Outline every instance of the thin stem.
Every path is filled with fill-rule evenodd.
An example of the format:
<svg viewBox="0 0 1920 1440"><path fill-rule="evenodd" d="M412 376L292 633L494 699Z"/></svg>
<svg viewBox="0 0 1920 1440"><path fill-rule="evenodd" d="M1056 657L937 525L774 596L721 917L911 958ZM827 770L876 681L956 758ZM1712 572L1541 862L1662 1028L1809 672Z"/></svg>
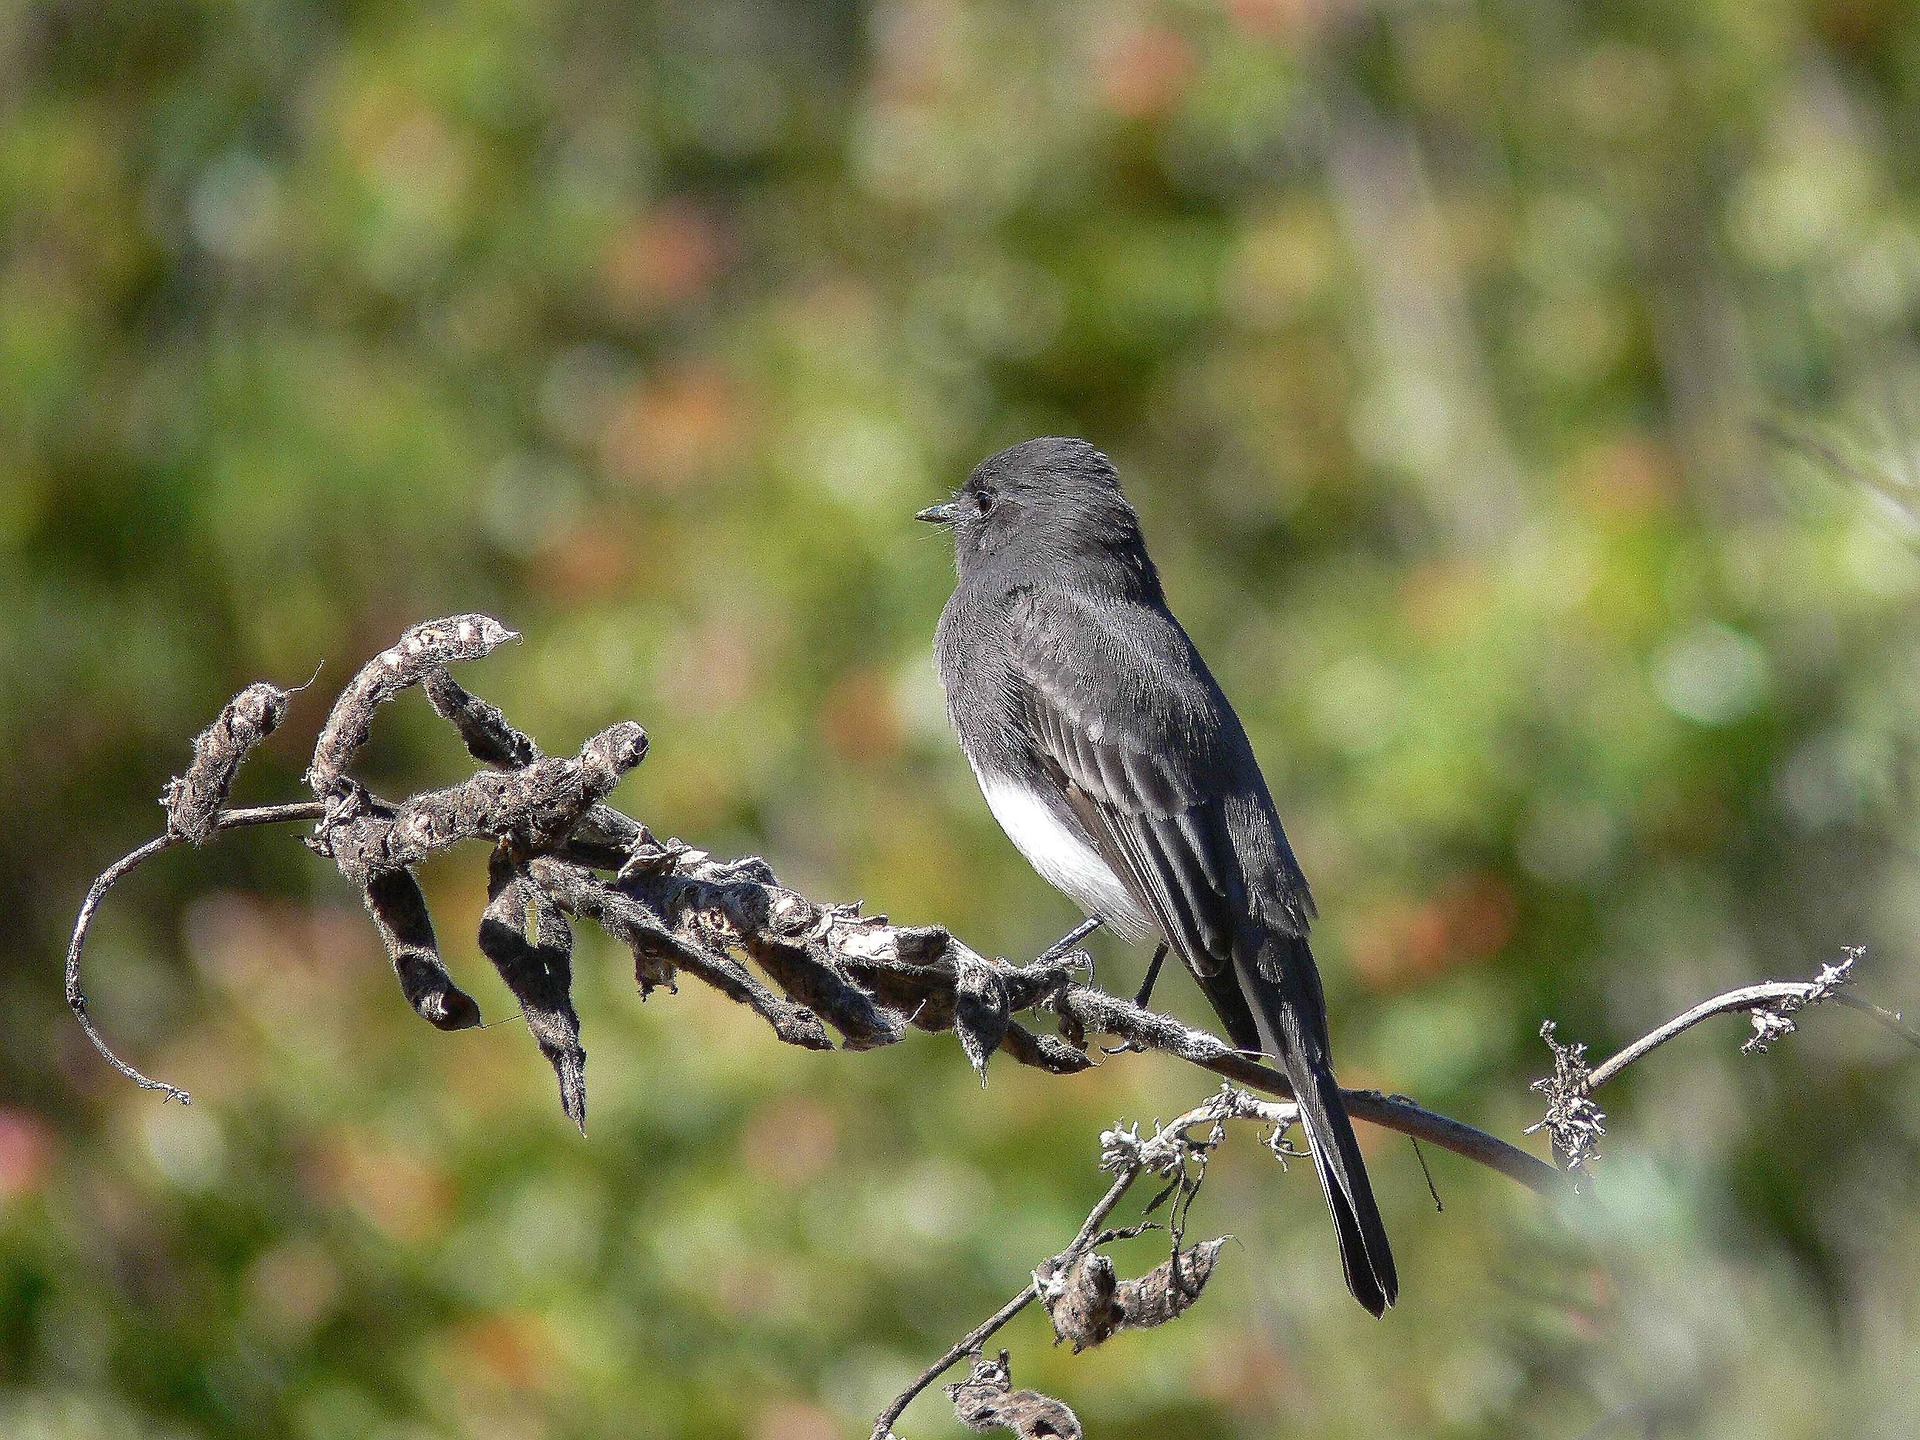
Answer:
<svg viewBox="0 0 1920 1440"><path fill-rule="evenodd" d="M1035 1285L1031 1279L1026 1287L979 1326L965 1335L900 1393L877 1418L870 1440L888 1440L893 1425L911 1402L946 1371L981 1348L993 1336L1038 1297ZM1121 1173L1089 1214L1075 1238L1057 1259L1066 1264L1097 1243L1103 1224L1139 1176L1140 1168L1134 1165Z"/></svg>
<svg viewBox="0 0 1920 1440"><path fill-rule="evenodd" d="M187 1090L150 1078L119 1058L108 1046L91 1019L81 984L81 968L84 946L99 907L112 886L149 859L185 841L186 836L170 833L156 837L124 856L95 878L79 911L66 956L65 989L67 1002L94 1047L115 1069L144 1089L163 1091L163 1099L191 1103ZM325 806L319 802L301 802L292 804L222 810L212 824L215 831L281 823L316 821L324 815Z"/></svg>
<svg viewBox="0 0 1920 1440"><path fill-rule="evenodd" d="M1028 1286L986 1321L961 1339L888 1405L876 1420L871 1440L889 1440L892 1426L910 1403L942 1374L967 1356L977 1352L989 1338L1013 1319L1038 1297L1034 1286L1030 1281Z"/></svg>
<svg viewBox="0 0 1920 1440"><path fill-rule="evenodd" d="M1809 1002L1815 998L1816 985L1811 982L1767 982L1733 990L1702 1002L1635 1041L1593 1069L1588 1077L1587 1089L1598 1089L1651 1051L1708 1018L1725 1013L1753 1013L1788 1001ZM1920 1045L1920 1033L1907 1024L1902 1016L1838 990L1822 996L1864 1013L1911 1043Z"/></svg>
<svg viewBox="0 0 1920 1440"><path fill-rule="evenodd" d="M1091 1211L1074 1240L1063 1254L1074 1256L1090 1246L1106 1220L1138 1177L1139 1167L1132 1167L1119 1175L1102 1198Z"/></svg>
<svg viewBox="0 0 1920 1440"><path fill-rule="evenodd" d="M1724 1013L1747 1012L1785 1000L1803 1000L1810 987L1806 982L1766 982L1726 992L1699 1003L1628 1045L1590 1072L1587 1084L1589 1090L1599 1088L1651 1051L1708 1018Z"/></svg>
<svg viewBox="0 0 1920 1440"><path fill-rule="evenodd" d="M1920 1047L1920 1032L1906 1021L1902 1012L1888 1010L1843 990L1833 994L1830 998L1835 1002L1853 1009L1870 1017L1909 1043Z"/></svg>
<svg viewBox="0 0 1920 1440"><path fill-rule="evenodd" d="M1399 1096L1389 1096L1376 1091L1342 1090L1342 1097L1351 1119L1370 1123L1432 1144L1490 1168L1540 1194L1550 1196L1564 1193L1567 1181L1563 1173L1554 1166L1496 1136ZM1180 1057L1238 1084L1289 1100L1293 1098L1291 1083L1279 1072L1233 1050L1205 1057L1185 1055ZM1151 1040L1141 1037L1150 1048L1164 1048Z"/></svg>

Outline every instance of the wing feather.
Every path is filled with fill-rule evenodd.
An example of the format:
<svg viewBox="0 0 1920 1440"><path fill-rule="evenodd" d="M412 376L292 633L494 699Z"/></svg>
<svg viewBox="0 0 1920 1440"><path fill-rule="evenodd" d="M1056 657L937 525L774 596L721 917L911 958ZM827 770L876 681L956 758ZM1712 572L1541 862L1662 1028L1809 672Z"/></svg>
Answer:
<svg viewBox="0 0 1920 1440"><path fill-rule="evenodd" d="M1111 867L1198 976L1214 976L1231 966L1236 932L1247 914L1248 883L1237 860L1227 803L1250 773L1258 781L1243 734L1222 724L1226 708L1183 632L1165 614L1141 608L1129 612L1124 623L1067 595L1023 595L1013 610L1014 668L1028 731L1044 763L1064 781L1070 804ZM1076 638L1072 647L1060 643L1068 627Z"/></svg>
<svg viewBox="0 0 1920 1440"><path fill-rule="evenodd" d="M1331 1067L1322 994L1306 936L1312 904L1242 730L1183 630L1159 607L1133 606L1117 614L1060 592L1024 593L1011 608L1012 682L1029 741L1103 859L1192 970L1238 1047L1265 1052L1282 1066L1292 1084L1339 1240L1349 1287L1369 1312L1380 1314L1398 1293L1391 1250Z"/></svg>

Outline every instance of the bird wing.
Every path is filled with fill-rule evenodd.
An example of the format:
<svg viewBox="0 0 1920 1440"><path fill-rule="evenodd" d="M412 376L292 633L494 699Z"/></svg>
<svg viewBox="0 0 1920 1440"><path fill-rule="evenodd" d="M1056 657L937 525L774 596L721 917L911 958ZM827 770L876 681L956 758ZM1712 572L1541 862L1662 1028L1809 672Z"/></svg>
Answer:
<svg viewBox="0 0 1920 1440"><path fill-rule="evenodd" d="M1189 966L1237 1047L1273 1057L1289 1076L1337 1234L1349 1287L1369 1312L1379 1315L1398 1295L1391 1249L1332 1069L1320 985L1306 937L1312 904L1241 726L1184 631L1161 606L1102 606L1065 593L1037 591L1019 595L1012 611L1013 676L1032 745L1105 859Z"/></svg>
<svg viewBox="0 0 1920 1440"><path fill-rule="evenodd" d="M1104 607L1061 591L1028 591L1017 597L1011 613L1013 669L1030 742L1106 860L1196 974L1205 979L1231 967L1236 932L1255 916L1284 933L1304 935L1309 911L1306 887L1281 834L1244 733L1184 631L1158 606ZM1251 879L1243 870L1242 856L1268 861Z"/></svg>

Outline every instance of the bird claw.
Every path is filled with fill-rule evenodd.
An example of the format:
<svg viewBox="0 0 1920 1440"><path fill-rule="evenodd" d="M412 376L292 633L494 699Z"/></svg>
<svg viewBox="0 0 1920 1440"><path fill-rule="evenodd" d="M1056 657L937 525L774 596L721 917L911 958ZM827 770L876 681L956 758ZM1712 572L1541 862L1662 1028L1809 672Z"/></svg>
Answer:
<svg viewBox="0 0 1920 1440"><path fill-rule="evenodd" d="M1105 922L1095 917L1083 922L1058 940L1038 957L1034 963L1041 966L1056 963L1076 953L1086 964L1091 976L1094 961L1083 951L1075 951L1074 947Z"/></svg>

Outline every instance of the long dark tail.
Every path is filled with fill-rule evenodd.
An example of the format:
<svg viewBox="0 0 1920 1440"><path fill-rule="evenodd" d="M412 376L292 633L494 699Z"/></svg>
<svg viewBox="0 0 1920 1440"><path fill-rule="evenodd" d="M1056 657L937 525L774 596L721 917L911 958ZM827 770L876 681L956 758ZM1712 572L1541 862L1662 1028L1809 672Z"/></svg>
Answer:
<svg viewBox="0 0 1920 1440"><path fill-rule="evenodd" d="M1333 1073L1320 982L1307 941L1301 937L1267 936L1254 955L1237 946L1235 968L1264 1052L1276 1061L1292 1083L1319 1180L1332 1214L1348 1288L1361 1305L1377 1317L1396 1301L1398 1285L1395 1262L1364 1162Z"/></svg>

